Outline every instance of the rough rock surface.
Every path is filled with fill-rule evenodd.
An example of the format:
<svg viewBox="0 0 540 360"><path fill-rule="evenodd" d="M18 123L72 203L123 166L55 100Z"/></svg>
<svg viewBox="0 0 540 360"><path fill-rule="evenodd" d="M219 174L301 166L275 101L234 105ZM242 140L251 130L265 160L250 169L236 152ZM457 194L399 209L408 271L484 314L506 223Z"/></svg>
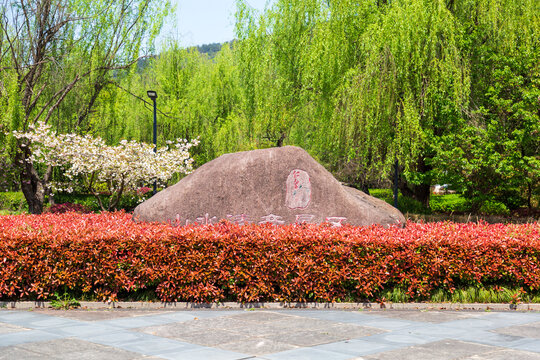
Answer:
<svg viewBox="0 0 540 360"><path fill-rule="evenodd" d="M398 210L385 202L370 196L356 189L341 185L330 173L304 150L298 147L288 146L282 147L227 154L205 164L173 186L165 189L135 208L133 218L137 221L147 221L170 222L182 225L191 223L212 224L224 219L237 223L263 223L286 224L298 222L314 223L329 222L336 226L343 224L362 225L381 224L385 226L405 223L405 218Z"/></svg>

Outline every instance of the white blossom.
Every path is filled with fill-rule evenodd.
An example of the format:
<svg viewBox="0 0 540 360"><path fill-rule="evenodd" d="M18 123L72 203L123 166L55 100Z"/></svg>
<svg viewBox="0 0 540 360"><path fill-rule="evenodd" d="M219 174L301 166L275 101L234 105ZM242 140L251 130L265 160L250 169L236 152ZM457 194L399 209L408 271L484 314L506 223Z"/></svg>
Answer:
<svg viewBox="0 0 540 360"><path fill-rule="evenodd" d="M189 154L189 149L198 144L198 140L188 141L184 139L177 139L173 147L165 147L154 150L154 146L142 142L123 140L116 146L107 146L103 139L73 134L58 134L52 130L50 126L41 122L26 132L13 132L14 136L20 139L26 140L25 144L29 145L32 151L32 155L29 161L46 164L63 169L65 177L72 182L67 184L53 183L49 184L53 191L73 191L73 183L82 178L86 186L102 184L108 184L109 191L116 192L121 188L125 191L135 191L142 183L152 183L156 181L159 185L163 185L172 178L175 173L186 174L192 171L193 160Z"/></svg>

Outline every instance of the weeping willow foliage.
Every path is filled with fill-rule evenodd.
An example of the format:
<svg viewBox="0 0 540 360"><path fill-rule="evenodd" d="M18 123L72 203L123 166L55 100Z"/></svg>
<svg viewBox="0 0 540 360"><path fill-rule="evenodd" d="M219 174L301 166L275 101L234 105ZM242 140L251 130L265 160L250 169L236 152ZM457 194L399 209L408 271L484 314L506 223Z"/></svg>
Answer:
<svg viewBox="0 0 540 360"><path fill-rule="evenodd" d="M442 1L418 0L414 1L394 1L382 10L382 16L363 33L362 40L365 60L350 70L336 96L335 110L331 120L331 135L336 151L334 161L341 159L354 162L373 176L389 173L396 159L409 172L414 171L419 159L429 159L433 151L430 146L444 134L455 131L463 121L462 110L467 107L470 83L466 61L461 57L459 47L459 30L453 16Z"/></svg>

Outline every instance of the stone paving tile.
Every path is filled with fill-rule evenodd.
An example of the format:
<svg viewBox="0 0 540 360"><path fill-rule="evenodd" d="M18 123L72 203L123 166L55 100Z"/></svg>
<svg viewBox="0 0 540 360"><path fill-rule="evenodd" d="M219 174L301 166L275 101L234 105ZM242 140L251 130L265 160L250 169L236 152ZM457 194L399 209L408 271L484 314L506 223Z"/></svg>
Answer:
<svg viewBox="0 0 540 360"><path fill-rule="evenodd" d="M166 319L170 322L182 322L189 321L197 319L197 320L201 319L199 314L188 311L177 311L173 312L167 312L152 316L155 318L160 318ZM210 317L205 317L208 318L212 318ZM204 316L203 319L205 319Z"/></svg>
<svg viewBox="0 0 540 360"><path fill-rule="evenodd" d="M43 360L44 358L43 354L37 353L20 348L16 346L11 346L0 348L0 360L12 360L16 359L33 360ZM50 359L54 359L54 357L50 357Z"/></svg>
<svg viewBox="0 0 540 360"><path fill-rule="evenodd" d="M172 352L178 352L201 349L202 347L198 345L157 337L149 336L131 341L115 343L114 347L147 355L155 355Z"/></svg>
<svg viewBox="0 0 540 360"><path fill-rule="evenodd" d="M91 322L116 319L121 318L128 318L153 315L158 315L163 314L163 311L128 310L112 309L104 310L84 309L62 310L53 310L50 309L46 310L37 310L36 313L43 315L66 318L74 320Z"/></svg>
<svg viewBox="0 0 540 360"><path fill-rule="evenodd" d="M221 349L247 354L251 356L271 354L274 353L298 348L298 346L291 345L289 341L288 343L262 338L252 338L245 340L241 341L222 344L218 346Z"/></svg>
<svg viewBox="0 0 540 360"><path fill-rule="evenodd" d="M513 348L520 350L530 351L533 352L540 353L540 342L536 339L527 339L529 340L525 340L518 344L510 346Z"/></svg>
<svg viewBox="0 0 540 360"><path fill-rule="evenodd" d="M437 324L428 323L424 324L419 324L412 326L392 331L392 334L401 334L421 336L427 336L438 337L442 339L447 338L461 338L462 336L466 336L471 332L468 330L463 328L447 327L443 324Z"/></svg>
<svg viewBox="0 0 540 360"><path fill-rule="evenodd" d="M343 323L347 323L360 324L367 321L373 321L374 317L363 312L357 311L336 311L314 310L305 310L301 311L295 310L282 310L283 313L296 316L313 318L317 319L335 321Z"/></svg>
<svg viewBox="0 0 540 360"><path fill-rule="evenodd" d="M99 335L104 333L117 332L120 328L112 326L106 325L92 324L79 322L72 325L53 327L44 328L43 331L51 334L58 335L62 337L68 337L75 336L81 338Z"/></svg>
<svg viewBox="0 0 540 360"><path fill-rule="evenodd" d="M387 332L387 331L382 329L366 326L356 325L352 324L336 323L325 328L321 330L330 334L338 337L342 340L357 338L379 334Z"/></svg>
<svg viewBox="0 0 540 360"><path fill-rule="evenodd" d="M392 318L396 319L413 321L433 323L437 324L457 320L472 318L481 318L487 315L487 313L475 312L446 311L428 310L411 311L403 310L386 310L384 311L370 311L371 314L387 318Z"/></svg>
<svg viewBox="0 0 540 360"><path fill-rule="evenodd" d="M172 323L178 320L162 316L141 316L137 317L134 317L117 319L95 322L100 325L111 326L128 329L145 327L150 326ZM187 321L190 318L186 318Z"/></svg>
<svg viewBox="0 0 540 360"><path fill-rule="evenodd" d="M452 336L453 338L458 340L475 342L488 345L501 346L516 346L524 342L528 342L526 338L515 336L497 333L489 331L481 331L477 330L469 331L463 330L463 333L458 335Z"/></svg>
<svg viewBox="0 0 540 360"><path fill-rule="evenodd" d="M62 338L61 336L43 331L39 330L31 330L27 331L11 333L0 335L0 349L5 346L17 345L24 343L44 341Z"/></svg>
<svg viewBox="0 0 540 360"><path fill-rule="evenodd" d="M338 342L322 345L311 347L314 349L338 353L346 354L352 356L359 356L382 352L392 350L401 347L401 345L391 344L385 344L374 342L370 342L365 340L359 339L350 340Z"/></svg>
<svg viewBox="0 0 540 360"><path fill-rule="evenodd" d="M0 322L0 335L5 334L11 333L24 331L28 331L30 329L15 325L13 325L6 323Z"/></svg>
<svg viewBox="0 0 540 360"><path fill-rule="evenodd" d="M492 331L497 333L522 337L533 338L540 339L540 321L532 323L501 328Z"/></svg>
<svg viewBox="0 0 540 360"><path fill-rule="evenodd" d="M210 348L202 348L198 349L183 351L170 352L158 354L160 359L179 360L235 360L246 359L253 360L253 357L249 355L230 351L221 350Z"/></svg>
<svg viewBox="0 0 540 360"><path fill-rule="evenodd" d="M419 322L415 322L406 320L386 318L378 316L373 316L371 320L362 322L362 325L388 330L397 330L414 326L419 324Z"/></svg>
<svg viewBox="0 0 540 360"><path fill-rule="evenodd" d="M338 323L332 321L299 317L268 312L247 312L233 316L182 322L142 328L137 331L205 346L211 346L252 355L259 355L279 351L293 349L298 346L310 346L328 343L352 338L372 335L382 333L382 330L350 324Z"/></svg>
<svg viewBox="0 0 540 360"><path fill-rule="evenodd" d="M487 330L496 329L513 325L518 325L533 322L536 317L523 317L522 314L516 313L514 317L509 314L505 314L489 313L489 315L478 319L464 319L452 321L444 323L444 326L449 327L461 328L471 330L477 329L480 330Z"/></svg>
<svg viewBox="0 0 540 360"><path fill-rule="evenodd" d="M323 330L317 330L313 331L304 331L288 333L276 333L272 335L264 337L264 338L272 341L276 341L280 343L290 344L292 346L304 347L308 347L335 342L343 340L348 338L340 334L337 335Z"/></svg>
<svg viewBox="0 0 540 360"><path fill-rule="evenodd" d="M422 345L413 346L381 353L364 356L364 359L369 360L392 360L396 359L405 360L431 360L435 359L440 360L449 360L460 359L467 356L469 356L481 354L500 349L490 346L452 340L440 340L442 341L433 342Z"/></svg>
<svg viewBox="0 0 540 360"><path fill-rule="evenodd" d="M444 325L446 328L450 327L460 329L466 329L470 331L477 330L485 330L496 329L502 325L498 325L496 319L487 319L483 318L481 319L467 319L452 321L444 323Z"/></svg>
<svg viewBox="0 0 540 360"><path fill-rule="evenodd" d="M218 330L220 331L204 332L183 332L181 335L177 333L173 337L165 331L163 332L150 332L151 334L168 338L200 345L214 347L218 346L222 344L234 342L242 340L246 340L250 338L241 334L232 332L225 330Z"/></svg>
<svg viewBox="0 0 540 360"><path fill-rule="evenodd" d="M500 319L504 319L509 320L514 322L512 323L519 322L524 323L540 321L540 312L518 312L509 311L505 312L492 312L491 315L493 318Z"/></svg>
<svg viewBox="0 0 540 360"><path fill-rule="evenodd" d="M308 329L324 328L335 323L335 321L298 316L281 312L257 311L246 311L246 312L222 318L225 323L231 323L231 319L234 320L231 324L242 326L246 326L248 322L256 325L263 324L272 327L276 330L287 331L293 328L297 330ZM231 325L227 325L227 328L231 329Z"/></svg>
<svg viewBox="0 0 540 360"><path fill-rule="evenodd" d="M508 359L536 359L540 352L540 313L441 311L407 311L403 310L377 311L268 310L240 311L189 310L185 311L130 311L131 316L108 316L112 313L100 315L93 311L80 311L69 317L63 311L0 311L0 329L5 328L3 335L0 331L0 360L5 352L13 358L32 358L38 349L25 348L32 343L78 342L83 345L41 358L62 359L80 359L122 358L126 352L135 359L154 357L170 359L253 359L256 355L261 359L350 359L364 356L368 359L451 359L455 355L461 359L500 360L506 355ZM110 351L121 351L117 357ZM85 348L84 344L92 344Z"/></svg>
<svg viewBox="0 0 540 360"><path fill-rule="evenodd" d="M473 355L469 357L464 358L461 360L540 360L540 354L531 352L515 350L508 349L504 349L477 355Z"/></svg>
<svg viewBox="0 0 540 360"><path fill-rule="evenodd" d="M80 324L80 322L73 320L64 318L47 316L41 316L34 318L21 320L18 324L24 324L25 327L36 329L42 329L54 327L75 326Z"/></svg>
<svg viewBox="0 0 540 360"><path fill-rule="evenodd" d="M38 321L46 319L50 319L50 317L36 313L28 311L29 312L15 311L0 311L0 321L14 325L24 326L31 322Z"/></svg>
<svg viewBox="0 0 540 360"><path fill-rule="evenodd" d="M281 312L275 312L255 310L253 311L246 311L242 313L229 316L229 318L236 319L244 321L253 321L258 323L263 322L271 322L279 320L288 319L292 320L296 318L296 316L289 314L285 314Z"/></svg>
<svg viewBox="0 0 540 360"><path fill-rule="evenodd" d="M219 332L225 330L230 331L236 329L242 328L245 323L234 319L229 320L222 318L216 318L214 319L208 319L196 320L159 325L144 327L137 329L137 331L153 334L159 336L163 336L173 338L181 338L190 334L195 333L207 332L210 333Z"/></svg>
<svg viewBox="0 0 540 360"><path fill-rule="evenodd" d="M284 331L293 331L291 330L299 331L306 330L325 329L332 326L337 323L334 321L326 320L309 318L301 317L288 317L283 319L277 320L267 324L277 330Z"/></svg>
<svg viewBox="0 0 540 360"><path fill-rule="evenodd" d="M340 353L311 348L302 348L296 349L262 356L266 359L273 360L349 360L355 358L347 354Z"/></svg>
<svg viewBox="0 0 540 360"><path fill-rule="evenodd" d="M391 332L362 338L362 340L390 345L401 346L401 347L415 345L419 345L437 341L444 339L447 336L434 336L422 335L410 334L403 332Z"/></svg>
<svg viewBox="0 0 540 360"><path fill-rule="evenodd" d="M137 332L129 331L123 331L121 330L116 332L109 332L102 334L86 337L85 340L103 345L116 346L121 344L133 342L141 340L143 341L152 335Z"/></svg>
<svg viewBox="0 0 540 360"><path fill-rule="evenodd" d="M202 331L209 331L217 329L233 329L241 327L246 325L246 322L241 320L231 318L226 316L211 318L196 319L179 323L177 324L187 329L195 331L197 330Z"/></svg>
<svg viewBox="0 0 540 360"><path fill-rule="evenodd" d="M232 316L238 314L247 312L244 310L189 310L187 311L182 311L177 313L180 313L192 315L194 318L201 319L209 319L227 316Z"/></svg>
<svg viewBox="0 0 540 360"><path fill-rule="evenodd" d="M265 323L261 324L253 323L249 323L245 322L247 323L243 326L232 328L231 326L230 330L238 334L243 336L254 337L264 337L279 333L287 334L291 333L295 331L293 328L285 326L285 327L281 324Z"/></svg>
<svg viewBox="0 0 540 360"><path fill-rule="evenodd" d="M68 360L79 359L113 359L117 360L144 359L143 355L103 345L92 343L76 339L60 339L51 341L33 343L18 345L17 348L33 353L40 354L41 358L62 359Z"/></svg>
<svg viewBox="0 0 540 360"><path fill-rule="evenodd" d="M281 333L277 332L271 335L265 337L265 338L299 346L313 346L335 342L379 334L384 332L384 331L377 329L348 324L335 324L323 329L316 329Z"/></svg>

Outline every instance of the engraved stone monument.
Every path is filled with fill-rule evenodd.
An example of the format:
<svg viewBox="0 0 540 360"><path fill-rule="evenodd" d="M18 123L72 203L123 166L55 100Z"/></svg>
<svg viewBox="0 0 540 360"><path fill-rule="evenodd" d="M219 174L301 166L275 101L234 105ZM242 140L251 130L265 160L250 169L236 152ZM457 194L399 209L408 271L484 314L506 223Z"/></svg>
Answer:
<svg viewBox="0 0 540 360"><path fill-rule="evenodd" d="M330 173L304 150L298 147L288 146L282 147L226 154L205 164L174 185L160 192L137 207L132 217L137 221L148 221L169 222L176 225L197 224L214 224L223 219L242 225L251 223L260 224L321 223L326 222L334 226L381 224L385 226L394 225L404 225L405 219L401 212L385 202L367 195L359 190L341 185Z"/></svg>

